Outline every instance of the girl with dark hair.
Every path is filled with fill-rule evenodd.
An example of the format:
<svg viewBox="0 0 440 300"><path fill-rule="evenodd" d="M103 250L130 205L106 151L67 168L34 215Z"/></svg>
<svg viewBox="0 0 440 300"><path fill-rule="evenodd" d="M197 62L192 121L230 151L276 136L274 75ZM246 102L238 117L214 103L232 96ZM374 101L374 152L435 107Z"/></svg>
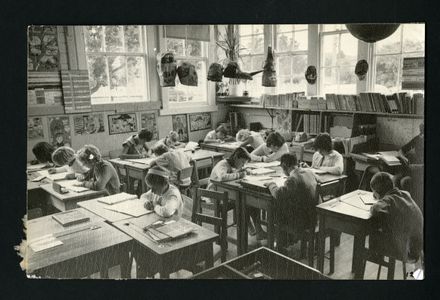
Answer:
<svg viewBox="0 0 440 300"><path fill-rule="evenodd" d="M332 141L330 135L327 133L320 133L316 138L313 146L316 151L312 158L312 168L322 170L335 175L342 175L344 168L342 155L333 149ZM307 163L302 163L301 166L304 167L308 167Z"/></svg>
<svg viewBox="0 0 440 300"><path fill-rule="evenodd" d="M284 138L278 132L274 132L269 135L265 143L262 144L250 154L252 161L269 162L275 161L280 159L282 155L289 152L288 146L285 142Z"/></svg>
<svg viewBox="0 0 440 300"><path fill-rule="evenodd" d="M77 159L86 167L90 169L88 176L89 180L82 182L78 183L77 186L82 186L94 190L106 190L109 195L116 194L120 192L120 183L119 178L115 169L112 164L107 161L102 159L101 153L97 147L93 145L86 145L77 152Z"/></svg>
<svg viewBox="0 0 440 300"><path fill-rule="evenodd" d="M38 163L41 163L52 164L52 154L55 150L55 147L50 144L46 142L38 142L32 149L32 151Z"/></svg>

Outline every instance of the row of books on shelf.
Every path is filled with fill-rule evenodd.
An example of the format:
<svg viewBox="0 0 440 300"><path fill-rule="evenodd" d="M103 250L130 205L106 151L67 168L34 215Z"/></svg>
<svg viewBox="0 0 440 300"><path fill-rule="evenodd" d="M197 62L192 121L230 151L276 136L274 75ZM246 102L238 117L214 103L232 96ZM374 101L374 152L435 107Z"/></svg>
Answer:
<svg viewBox="0 0 440 300"><path fill-rule="evenodd" d="M412 96L404 92L387 95L379 93L368 92L357 95L331 94L326 94L326 97L306 97L304 92L297 93L274 95L262 95L261 100L261 104L266 108L277 108L282 109L295 108L303 110L330 110L351 111L374 112L405 114L413 114L422 115L424 112L424 95L421 93L416 93Z"/></svg>

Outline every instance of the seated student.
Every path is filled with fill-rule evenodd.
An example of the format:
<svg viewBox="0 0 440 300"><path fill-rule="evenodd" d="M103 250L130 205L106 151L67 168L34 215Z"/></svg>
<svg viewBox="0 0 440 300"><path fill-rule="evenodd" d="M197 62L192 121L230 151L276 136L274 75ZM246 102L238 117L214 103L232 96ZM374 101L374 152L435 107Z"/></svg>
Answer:
<svg viewBox="0 0 440 300"><path fill-rule="evenodd" d="M283 137L277 132L272 132L267 138L266 143L262 144L250 154L252 161L266 162L270 162L275 161L280 159L282 155L289 152L289 149Z"/></svg>
<svg viewBox="0 0 440 300"><path fill-rule="evenodd" d="M145 208L149 210L154 210L155 213L162 217L170 217L174 215L181 215L183 207L183 201L179 189L173 185L169 184L169 170L159 166L155 166L150 168L145 179L146 183L150 189L149 191L141 195L140 199L145 200Z"/></svg>
<svg viewBox="0 0 440 300"><path fill-rule="evenodd" d="M84 175L88 171L85 167L81 165L77 159L75 152L72 148L66 146L62 146L55 150L52 155L52 162L59 168L52 168L47 171L51 174L54 173L58 173L67 172L66 179L73 179L84 180Z"/></svg>
<svg viewBox="0 0 440 300"><path fill-rule="evenodd" d="M370 208L373 220L378 230L370 235L369 244L370 249L379 253L386 254L395 254L396 258L407 259L409 261L418 260L420 254L423 249L423 216L420 209L414 201L408 192L400 190L395 187L391 174L384 172L379 172L374 175L370 183L373 194L378 201Z"/></svg>
<svg viewBox="0 0 440 300"><path fill-rule="evenodd" d="M93 145L86 145L78 151L77 154L77 158L85 167L89 168L88 178L84 182L80 182L77 186L82 186L90 189L99 191L104 190L110 195L116 194L120 192L120 181L117 172L111 163L107 161L102 159L101 153L97 147Z"/></svg>
<svg viewBox="0 0 440 300"><path fill-rule="evenodd" d="M320 133L316 138L313 146L316 151L312 158L312 168L322 170L335 175L342 175L344 168L342 155L333 149L332 141L330 135L327 133ZM300 167L308 167L307 163L302 163Z"/></svg>
<svg viewBox="0 0 440 300"><path fill-rule="evenodd" d="M50 144L46 142L38 142L32 149L32 151L36 159L36 161L32 161L31 164L46 163L44 164L51 165L52 163L52 154L55 150L55 147Z"/></svg>
<svg viewBox="0 0 440 300"><path fill-rule="evenodd" d="M126 140L123 144L122 154L120 156L121 159L134 158L140 158L145 157L149 155L149 149L146 143L151 141L153 137L153 133L146 129L141 129L137 134L132 136ZM146 155L142 154L142 149L146 150Z"/></svg>
<svg viewBox="0 0 440 300"><path fill-rule="evenodd" d="M178 147L182 145L184 145L179 142L179 136L177 132L175 131L170 131L170 133L164 138L158 141L154 146L155 147L162 144L169 148L173 149Z"/></svg>
<svg viewBox="0 0 440 300"><path fill-rule="evenodd" d="M169 148L164 145L166 144L159 144L153 148L153 152L157 158L149 164L152 166L157 165L165 168L170 171L170 183L176 184L189 185L191 182L191 178L186 178L181 182L177 182L177 172L183 169L190 167L190 156L182 149L173 151L169 151Z"/></svg>
<svg viewBox="0 0 440 300"><path fill-rule="evenodd" d="M318 204L316 194L317 181L314 175L310 170L299 168L297 159L295 154L286 153L281 156L281 166L284 172L288 177L286 181L282 187L277 187L276 183L272 182L264 183L268 188L275 199L275 203L277 215L277 221L282 225L286 225L293 229L294 243L303 236L305 230L309 229L314 230L316 223L316 215L315 206ZM280 237L281 240L276 242L282 247L287 246L288 234L281 234Z"/></svg>
<svg viewBox="0 0 440 300"><path fill-rule="evenodd" d="M218 143L228 141L233 141L233 138L228 136L228 132L226 128L222 125L221 125L216 128L216 129L209 132L206 136L204 140L204 142L208 142L206 143L212 142L216 142Z"/></svg>
<svg viewBox="0 0 440 300"><path fill-rule="evenodd" d="M264 140L261 134L258 132L251 131L247 129L242 129L237 133L236 137L236 141L241 142L241 147L245 147L248 146L253 149L250 151L257 149L260 145L264 144Z"/></svg>
<svg viewBox="0 0 440 300"><path fill-rule="evenodd" d="M234 180L244 178L247 172L242 169L245 164L250 161L250 156L246 149L239 147L233 152L229 158L222 160L216 164L212 170L210 177L210 181L207 188L209 190L216 190L216 187L213 181L217 181L221 182ZM255 225L255 230L251 227L249 233L253 235L257 234L257 239L261 240L265 238L266 234L261 226L261 222L258 209L249 208L248 210L251 217Z"/></svg>

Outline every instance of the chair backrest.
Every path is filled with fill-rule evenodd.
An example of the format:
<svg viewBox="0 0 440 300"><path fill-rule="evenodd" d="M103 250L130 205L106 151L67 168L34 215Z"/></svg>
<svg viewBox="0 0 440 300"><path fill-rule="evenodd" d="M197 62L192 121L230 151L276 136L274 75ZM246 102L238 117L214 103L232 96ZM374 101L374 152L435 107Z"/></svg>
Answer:
<svg viewBox="0 0 440 300"><path fill-rule="evenodd" d="M178 171L177 174L177 184L182 193L183 192L185 191L181 189L188 189L191 185L192 182L191 179L193 171L193 166L192 166L185 168Z"/></svg>
<svg viewBox="0 0 440 300"><path fill-rule="evenodd" d="M336 197L340 196L342 190L341 186L343 183L339 180L335 180L335 181L324 183L318 183L317 188L317 195L321 198L323 202L325 202Z"/></svg>
<svg viewBox="0 0 440 300"><path fill-rule="evenodd" d="M226 259L227 241L227 220L228 198L228 192L222 192L212 191L204 189L198 188L193 203L191 221L200 225L207 223L220 228L219 237L221 249L221 260L223 263ZM214 216L205 214L202 211L202 197L206 197L211 199L217 207L220 212L219 217Z"/></svg>
<svg viewBox="0 0 440 300"><path fill-rule="evenodd" d="M121 183L128 183L128 174L126 169L125 166L120 165L112 162L111 160L110 162L114 167L116 170L118 176Z"/></svg>
<svg viewBox="0 0 440 300"><path fill-rule="evenodd" d="M380 167L379 166L375 166L371 165L373 166L368 166L364 171L360 181L358 189L362 190L371 191L370 183L371 179L374 175L375 174L381 171Z"/></svg>
<svg viewBox="0 0 440 300"><path fill-rule="evenodd" d="M206 179L209 179L211 171L214 166L214 161L213 157L209 157L209 158L199 161L191 160L190 163L193 167L194 169L192 176L192 181L195 186L200 186L200 181L206 181Z"/></svg>

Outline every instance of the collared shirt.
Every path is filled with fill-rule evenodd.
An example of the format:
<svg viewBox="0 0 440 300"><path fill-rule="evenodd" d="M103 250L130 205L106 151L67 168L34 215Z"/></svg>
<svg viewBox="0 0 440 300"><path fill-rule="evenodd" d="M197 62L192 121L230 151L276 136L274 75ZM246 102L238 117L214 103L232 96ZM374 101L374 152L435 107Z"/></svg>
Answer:
<svg viewBox="0 0 440 300"><path fill-rule="evenodd" d="M343 157L341 154L334 150L332 150L328 155L322 156L318 151L314 153L313 157L312 158L312 166L310 167L326 171L331 174L338 175L342 175L344 168Z"/></svg>
<svg viewBox="0 0 440 300"><path fill-rule="evenodd" d="M250 154L252 161L261 161L261 157L263 157L263 161L266 162L270 162L274 161L279 160L283 154L289 153L289 149L286 143L285 143L281 146L277 152L272 152L270 148L269 147L268 148L266 143L265 143L261 145Z"/></svg>
<svg viewBox="0 0 440 300"><path fill-rule="evenodd" d="M166 217L170 217L176 214L176 215L180 216L182 212L183 206L183 201L182 197L178 188L170 184L168 189L164 194L160 195L153 193L151 189L148 192L141 195L140 199L146 201L152 202L154 206L154 210L159 216Z"/></svg>

